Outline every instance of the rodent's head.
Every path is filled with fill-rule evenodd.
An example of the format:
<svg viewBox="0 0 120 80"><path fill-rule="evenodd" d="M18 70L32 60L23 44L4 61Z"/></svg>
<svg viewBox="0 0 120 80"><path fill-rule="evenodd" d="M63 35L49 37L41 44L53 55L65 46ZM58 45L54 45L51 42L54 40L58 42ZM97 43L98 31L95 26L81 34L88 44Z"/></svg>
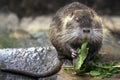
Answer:
<svg viewBox="0 0 120 80"><path fill-rule="evenodd" d="M102 24L100 19L95 12L87 9L88 10L76 10L73 12L69 14L65 17L63 19L63 24L62 29L59 33L58 31L58 37L59 37L58 39L62 42L71 42L78 41L82 42L84 40L88 40L90 42L102 40Z"/></svg>

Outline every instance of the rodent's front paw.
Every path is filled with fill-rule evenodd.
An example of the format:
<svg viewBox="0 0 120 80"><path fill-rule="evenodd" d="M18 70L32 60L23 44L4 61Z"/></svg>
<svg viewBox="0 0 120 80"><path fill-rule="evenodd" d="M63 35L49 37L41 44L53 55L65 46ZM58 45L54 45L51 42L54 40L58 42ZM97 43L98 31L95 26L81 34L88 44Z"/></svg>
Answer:
<svg viewBox="0 0 120 80"><path fill-rule="evenodd" d="M72 58L73 58L77 57L78 53L78 52L72 49L71 52L73 53L71 54Z"/></svg>

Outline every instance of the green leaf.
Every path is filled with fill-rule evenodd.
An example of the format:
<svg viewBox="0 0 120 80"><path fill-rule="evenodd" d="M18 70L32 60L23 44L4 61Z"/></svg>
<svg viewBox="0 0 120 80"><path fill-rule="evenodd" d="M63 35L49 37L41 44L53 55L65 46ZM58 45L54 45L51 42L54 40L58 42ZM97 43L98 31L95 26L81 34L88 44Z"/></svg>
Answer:
<svg viewBox="0 0 120 80"><path fill-rule="evenodd" d="M93 76L99 76L101 73L99 71L93 70L94 71L90 71L90 75Z"/></svg>
<svg viewBox="0 0 120 80"><path fill-rule="evenodd" d="M77 59L76 58L75 71L77 71L79 73L82 65L84 62L86 58L88 53L87 44L89 42L85 41L82 43L81 49L79 51Z"/></svg>
<svg viewBox="0 0 120 80"><path fill-rule="evenodd" d="M73 66L64 66L64 68L63 66L64 70L68 71L69 70L73 70Z"/></svg>

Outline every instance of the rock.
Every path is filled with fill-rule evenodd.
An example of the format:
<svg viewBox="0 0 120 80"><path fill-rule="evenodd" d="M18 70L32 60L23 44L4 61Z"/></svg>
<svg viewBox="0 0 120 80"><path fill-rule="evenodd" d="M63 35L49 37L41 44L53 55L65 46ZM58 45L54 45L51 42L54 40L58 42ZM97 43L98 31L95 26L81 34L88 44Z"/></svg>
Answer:
<svg viewBox="0 0 120 80"><path fill-rule="evenodd" d="M52 19L52 16L40 16L33 19L32 17L26 17L22 19L21 18L20 29L21 29L29 33L34 33L42 31L47 31L49 29L50 23Z"/></svg>
<svg viewBox="0 0 120 80"><path fill-rule="evenodd" d="M29 71L37 73L42 73L47 71L51 69L49 68L53 68L51 67L56 64L57 59L56 56L57 56L56 53L55 49L52 47L49 48L45 47L32 47L30 48L23 48L25 49L21 48L15 49L16 48L12 49L0 49L0 68L10 68L14 69L23 70ZM8 73L0 72L0 79L3 80L35 80L33 79L19 75L12 74ZM46 78L41 78L38 80L56 80L56 75Z"/></svg>
<svg viewBox="0 0 120 80"><path fill-rule="evenodd" d="M32 34L31 35L32 39L36 39L37 41L40 45L41 46L51 46L52 45L49 39L48 38L48 32L40 32Z"/></svg>
<svg viewBox="0 0 120 80"><path fill-rule="evenodd" d="M14 14L13 13L7 14L0 13L0 34L5 34L10 32L8 31L15 31L18 27L19 21L18 17Z"/></svg>

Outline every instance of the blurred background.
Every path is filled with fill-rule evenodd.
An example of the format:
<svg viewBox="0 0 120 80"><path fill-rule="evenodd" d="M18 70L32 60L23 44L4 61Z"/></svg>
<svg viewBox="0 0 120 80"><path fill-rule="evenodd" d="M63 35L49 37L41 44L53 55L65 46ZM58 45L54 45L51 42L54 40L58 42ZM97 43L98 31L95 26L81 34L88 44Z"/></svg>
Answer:
<svg viewBox="0 0 120 80"><path fill-rule="evenodd" d="M120 0L34 0L36 1L32 0L0 0L0 6L1 12L10 12L15 13L18 17L22 18L20 17L29 16L38 16L42 15L53 14L61 7L74 1L78 1L85 4L90 7L97 11L100 14L105 15L103 14L110 15L120 15Z"/></svg>
<svg viewBox="0 0 120 80"><path fill-rule="evenodd" d="M5 48L10 47L8 48L18 47L22 47L41 46L47 46L51 45L48 39L47 32L49 28L49 26L53 16L57 10L61 7L74 1L78 1L84 4L85 4L93 9L102 17L104 25L109 28L112 29L120 30L120 28L117 26L120 26L120 0L0 0L0 48Z"/></svg>

